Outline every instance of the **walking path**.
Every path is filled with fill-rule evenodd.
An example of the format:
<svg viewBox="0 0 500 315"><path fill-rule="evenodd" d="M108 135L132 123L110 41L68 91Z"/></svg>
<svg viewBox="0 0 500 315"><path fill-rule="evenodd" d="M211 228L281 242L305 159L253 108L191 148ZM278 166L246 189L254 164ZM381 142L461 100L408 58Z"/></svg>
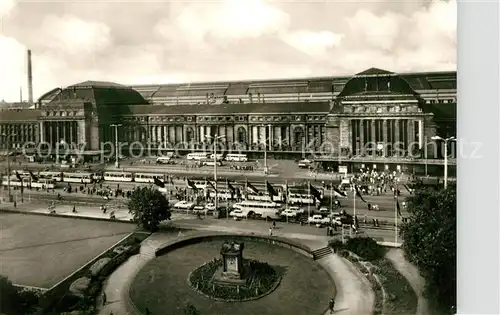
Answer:
<svg viewBox="0 0 500 315"><path fill-rule="evenodd" d="M400 272L407 280L417 296L418 300L416 315L431 315L430 310L428 304L428 302L423 295L424 289L425 281L420 275L419 270L404 257L404 252L400 249L391 249L387 252L386 256L393 264L398 272Z"/></svg>
<svg viewBox="0 0 500 315"><path fill-rule="evenodd" d="M114 315L141 315L141 312L135 308L131 301L128 293L131 283L138 272L142 267L154 258L154 251L163 244L179 237L197 233L197 231L189 231L176 234L168 234L156 233L151 235L141 246L140 254L131 257L113 272L104 284L104 292L106 293L107 301L106 305L103 305L102 300L98 303L99 315L110 315L111 311ZM335 314L350 315L370 315L373 307L374 294L369 283L357 269L344 259L334 254L332 254L316 261L321 264L334 280L337 294L335 300ZM308 246L313 246L316 248L320 248L326 245L325 241L320 239L308 239L300 238L299 240ZM234 233L248 233L261 234L261 232L255 230L245 231L234 228L222 230ZM295 238L301 235L283 233L278 236L282 237ZM329 310L326 314L330 314Z"/></svg>
<svg viewBox="0 0 500 315"><path fill-rule="evenodd" d="M349 315L371 315L373 310L375 296L370 283L359 270L346 260L336 254L332 254L316 261L321 264L330 275L335 283L336 289L335 305L334 314ZM324 314L329 315L331 311L328 311Z"/></svg>

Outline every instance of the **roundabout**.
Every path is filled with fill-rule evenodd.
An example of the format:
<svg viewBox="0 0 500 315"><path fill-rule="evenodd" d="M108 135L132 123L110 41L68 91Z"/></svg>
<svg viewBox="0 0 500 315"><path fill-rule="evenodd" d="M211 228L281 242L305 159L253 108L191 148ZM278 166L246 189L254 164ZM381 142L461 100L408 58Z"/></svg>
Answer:
<svg viewBox="0 0 500 315"><path fill-rule="evenodd" d="M140 310L149 309L152 314L183 314L186 303L194 305L201 314L229 314L237 312L242 315L258 314L262 315L289 314L324 314L330 298L335 296L334 284L328 273L318 264L310 258L289 248L279 246L272 241L266 240L262 241L257 237L245 238L242 243L235 242L238 236L220 235L216 238L208 238L173 246L166 253L155 258L149 262L137 273L130 286L130 298L135 307Z"/></svg>

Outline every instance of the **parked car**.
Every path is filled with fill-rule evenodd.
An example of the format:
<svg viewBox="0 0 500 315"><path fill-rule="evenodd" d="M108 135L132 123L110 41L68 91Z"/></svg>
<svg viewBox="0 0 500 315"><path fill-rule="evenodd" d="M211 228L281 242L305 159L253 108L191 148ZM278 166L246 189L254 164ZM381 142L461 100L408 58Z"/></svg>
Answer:
<svg viewBox="0 0 500 315"><path fill-rule="evenodd" d="M174 206L174 208L179 209L189 210L194 208L194 203L186 201L179 201L181 202L177 202Z"/></svg>
<svg viewBox="0 0 500 315"><path fill-rule="evenodd" d="M196 206L193 208L193 212L196 214L200 214L205 213L205 207L201 206Z"/></svg>
<svg viewBox="0 0 500 315"><path fill-rule="evenodd" d="M324 207L320 207L318 211L318 213L322 215L326 215L330 213L330 210L326 207L322 206Z"/></svg>
<svg viewBox="0 0 500 315"><path fill-rule="evenodd" d="M298 215L304 214L305 212L305 210L296 206L290 206L288 209L295 212Z"/></svg>
<svg viewBox="0 0 500 315"><path fill-rule="evenodd" d="M236 218L244 218L248 215L247 214L243 212L243 211L239 209L236 209L232 211L229 214L229 216Z"/></svg>
<svg viewBox="0 0 500 315"><path fill-rule="evenodd" d="M308 223L315 224L318 226L320 226L330 224L331 221L330 218L324 218L320 215L314 215L308 218Z"/></svg>
<svg viewBox="0 0 500 315"><path fill-rule="evenodd" d="M291 209L285 209L285 210L281 212L281 215L285 217L292 218L298 217L296 216L298 215L296 211Z"/></svg>
<svg viewBox="0 0 500 315"><path fill-rule="evenodd" d="M215 209L215 204L211 203L209 203L205 205L205 209L208 211L214 211Z"/></svg>

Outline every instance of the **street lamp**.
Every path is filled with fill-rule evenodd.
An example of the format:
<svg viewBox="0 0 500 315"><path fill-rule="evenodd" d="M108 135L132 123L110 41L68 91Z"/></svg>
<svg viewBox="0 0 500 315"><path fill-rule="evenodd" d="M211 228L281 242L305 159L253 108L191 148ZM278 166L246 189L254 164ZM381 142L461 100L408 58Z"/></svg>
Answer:
<svg viewBox="0 0 500 315"><path fill-rule="evenodd" d="M119 168L119 156L118 135L118 127L122 126L122 124L112 124L109 126L114 127L115 131L115 154L116 152L115 167L118 168Z"/></svg>
<svg viewBox="0 0 500 315"><path fill-rule="evenodd" d="M267 154L267 152L268 138L266 134L267 134L267 127L271 128L271 127L270 123L269 125L262 125L265 127L264 142L264 174L267 175L268 175ZM270 136L269 139L269 143L271 139L271 137ZM269 130L271 130L270 128Z"/></svg>
<svg viewBox="0 0 500 315"><path fill-rule="evenodd" d="M214 204L215 206L215 210L218 210L218 201L217 182L217 143L219 139L225 138L225 135L218 136L216 135L213 136L207 135L204 136L209 139L213 139L213 152L214 158L213 156L214 163L214 167L215 195L215 200ZM225 217L228 218L228 215ZM227 210L226 208L226 212L227 214Z"/></svg>
<svg viewBox="0 0 500 315"><path fill-rule="evenodd" d="M444 142L444 186L445 190L447 188L448 178L448 152L447 150L448 142L456 141L456 139L454 136L446 138L443 138L439 136L434 136L430 138L433 140L439 140Z"/></svg>
<svg viewBox="0 0 500 315"><path fill-rule="evenodd" d="M11 143L10 138L16 136L16 134L12 134L8 135L4 133L2 133L2 137L4 137L6 138L7 150L7 172L8 198L8 202L12 202L13 198L11 192L11 184L10 179L11 175L10 162L10 147Z"/></svg>

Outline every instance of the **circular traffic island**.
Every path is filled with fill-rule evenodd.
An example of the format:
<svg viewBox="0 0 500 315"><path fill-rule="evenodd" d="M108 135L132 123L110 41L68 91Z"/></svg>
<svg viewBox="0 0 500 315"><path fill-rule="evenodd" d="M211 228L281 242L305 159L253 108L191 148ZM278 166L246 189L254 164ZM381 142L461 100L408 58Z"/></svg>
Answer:
<svg viewBox="0 0 500 315"><path fill-rule="evenodd" d="M188 283L193 290L212 300L228 302L241 302L253 300L261 298L275 290L280 283L281 275L274 267L264 262L256 260L246 260L242 262L243 270L241 275L236 275L231 279L225 278L224 263L223 259L216 259L202 265L189 274L188 279Z"/></svg>
<svg viewBox="0 0 500 315"><path fill-rule="evenodd" d="M228 235L226 240L222 239L206 240L173 249L151 261L142 268L133 280L130 289L131 301L138 310L144 313L146 308L153 314L183 315L186 304L191 304L203 315L207 314L270 315L282 314L315 315L324 314L330 298L334 296L334 283L326 271L318 264L307 257L290 249L260 241L244 240L244 256L234 250L234 244L227 244L233 238Z"/></svg>

